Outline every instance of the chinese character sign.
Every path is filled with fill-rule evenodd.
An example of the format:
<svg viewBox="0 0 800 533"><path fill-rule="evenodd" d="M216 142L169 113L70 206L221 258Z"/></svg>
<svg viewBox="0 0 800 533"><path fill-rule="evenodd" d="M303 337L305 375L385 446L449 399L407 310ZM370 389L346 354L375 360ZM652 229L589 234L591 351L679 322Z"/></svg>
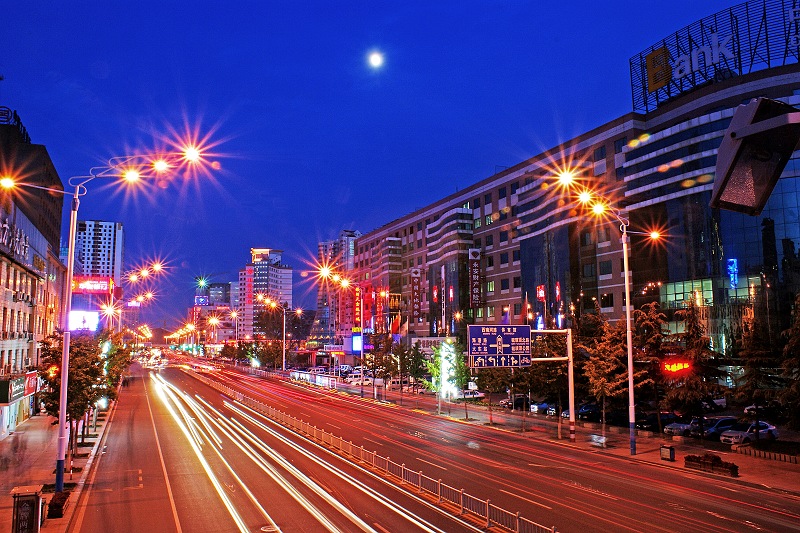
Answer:
<svg viewBox="0 0 800 533"><path fill-rule="evenodd" d="M481 299L481 282L480 249L470 249L469 252L468 268L469 274L469 284L470 296L469 300L471 308L475 308L480 307Z"/></svg>
<svg viewBox="0 0 800 533"><path fill-rule="evenodd" d="M411 271L411 313L412 319L417 319L421 317L421 272L419 268L413 268Z"/></svg>

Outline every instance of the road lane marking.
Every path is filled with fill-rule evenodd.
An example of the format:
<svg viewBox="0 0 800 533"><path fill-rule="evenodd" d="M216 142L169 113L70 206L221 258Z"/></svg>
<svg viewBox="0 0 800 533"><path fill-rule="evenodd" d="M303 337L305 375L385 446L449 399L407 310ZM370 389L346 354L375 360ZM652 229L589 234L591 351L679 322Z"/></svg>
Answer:
<svg viewBox="0 0 800 533"><path fill-rule="evenodd" d="M447 471L447 468L428 461L417 457L416 459L431 466Z"/></svg>
<svg viewBox="0 0 800 533"><path fill-rule="evenodd" d="M341 427L331 423L328 423L328 425L334 428L339 429L341 430L342 428Z"/></svg>
<svg viewBox="0 0 800 533"><path fill-rule="evenodd" d="M526 498L514 493L507 491L503 489L500 489L500 492L510 495L522 500L544 508L548 510L552 510L552 507L548 506L536 501Z"/></svg>
<svg viewBox="0 0 800 533"><path fill-rule="evenodd" d="M365 437L364 440L374 443L374 444L383 445L384 443L368 438Z"/></svg>

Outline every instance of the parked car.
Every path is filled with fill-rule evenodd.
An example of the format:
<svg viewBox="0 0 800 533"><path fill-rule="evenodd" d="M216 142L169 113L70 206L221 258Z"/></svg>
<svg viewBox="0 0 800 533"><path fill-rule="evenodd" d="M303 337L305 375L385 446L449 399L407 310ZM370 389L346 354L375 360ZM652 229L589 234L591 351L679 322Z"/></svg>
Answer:
<svg viewBox="0 0 800 533"><path fill-rule="evenodd" d="M662 412L660 415L656 413L647 414L644 418L638 419L635 423L635 427L640 430L657 432L659 429L658 417L660 416L662 428L676 420L678 416L673 413Z"/></svg>
<svg viewBox="0 0 800 533"><path fill-rule="evenodd" d="M692 428L695 427L699 427L700 422L699 418L682 418L664 426L663 431L665 435L689 436Z"/></svg>
<svg viewBox="0 0 800 533"><path fill-rule="evenodd" d="M749 420L754 420L757 415L759 419L765 419L776 420L782 417L783 412L783 408L781 404L775 401L771 401L763 405L750 405L744 408L744 413Z"/></svg>
<svg viewBox="0 0 800 533"><path fill-rule="evenodd" d="M730 429L723 432L720 436L720 442L727 444L739 444L753 442L756 438L773 440L778 438L777 427L766 422L749 422L745 421L735 423Z"/></svg>
<svg viewBox="0 0 800 533"><path fill-rule="evenodd" d="M581 406L577 409L576 414L577 419L587 421L598 422L602 420L602 409L597 404L593 403L588 403Z"/></svg>
<svg viewBox="0 0 800 533"><path fill-rule="evenodd" d="M372 378L368 377L360 378L360 377L352 380L348 380L348 381L351 385L358 386L372 386L373 382Z"/></svg>
<svg viewBox="0 0 800 533"><path fill-rule="evenodd" d="M546 402L535 402L531 404L530 409L531 412L537 414L546 414L548 409L552 405Z"/></svg>
<svg viewBox="0 0 800 533"><path fill-rule="evenodd" d="M724 416L719 417L706 417L703 422L702 433L702 438L708 440L719 440L721 433L731 428L737 421L737 417ZM699 425L690 428L690 434L692 437L699 438L701 437L701 429Z"/></svg>
<svg viewBox="0 0 800 533"><path fill-rule="evenodd" d="M456 393L455 399L474 400L482 400L486 395L482 392L474 390L464 390Z"/></svg>
<svg viewBox="0 0 800 533"><path fill-rule="evenodd" d="M517 394L512 398L504 399L499 402L500 406L515 410L524 410L530 408L530 400L526 395L522 394Z"/></svg>

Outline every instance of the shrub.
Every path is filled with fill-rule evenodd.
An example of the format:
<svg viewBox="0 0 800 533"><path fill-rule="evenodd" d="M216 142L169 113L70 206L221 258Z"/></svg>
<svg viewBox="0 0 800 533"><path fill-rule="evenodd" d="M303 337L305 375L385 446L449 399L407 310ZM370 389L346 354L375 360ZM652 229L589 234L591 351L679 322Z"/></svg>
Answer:
<svg viewBox="0 0 800 533"><path fill-rule="evenodd" d="M70 493L69 491L64 491L60 492L55 492L48 505L47 518L59 518L63 517L69 499Z"/></svg>

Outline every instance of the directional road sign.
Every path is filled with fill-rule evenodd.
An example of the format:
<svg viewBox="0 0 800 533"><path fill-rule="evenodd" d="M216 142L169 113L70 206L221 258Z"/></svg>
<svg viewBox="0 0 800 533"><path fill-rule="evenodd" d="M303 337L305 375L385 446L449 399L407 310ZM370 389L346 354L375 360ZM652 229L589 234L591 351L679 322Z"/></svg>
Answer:
<svg viewBox="0 0 800 533"><path fill-rule="evenodd" d="M471 359L471 367L516 367L529 366L531 362L531 342L530 338L531 328L527 325L468 325L468 352Z"/></svg>

